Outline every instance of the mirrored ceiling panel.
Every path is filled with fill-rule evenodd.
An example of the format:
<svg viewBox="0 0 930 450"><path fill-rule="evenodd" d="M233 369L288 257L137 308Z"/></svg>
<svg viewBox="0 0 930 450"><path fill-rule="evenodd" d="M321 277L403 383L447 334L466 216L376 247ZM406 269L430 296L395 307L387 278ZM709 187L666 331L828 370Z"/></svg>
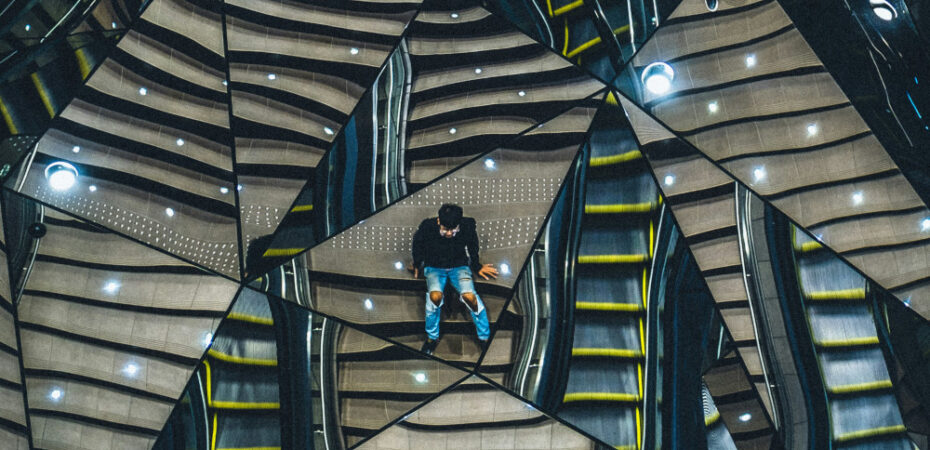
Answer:
<svg viewBox="0 0 930 450"><path fill-rule="evenodd" d="M303 3L260 0L226 2L226 31L228 46L232 117L244 251L254 239L272 233L289 210L300 190L314 175L314 168L346 125L354 110L360 108L371 114L371 105L359 105L360 98L373 84L400 98L409 82L403 66L394 60L406 54L396 48L419 6L420 1L381 3L360 1ZM396 100L379 112L396 122ZM360 126L375 126L371 119ZM232 190L222 189L231 196Z"/></svg>
<svg viewBox="0 0 930 450"><path fill-rule="evenodd" d="M488 320L495 321L510 295L518 273L529 253L575 158L584 136L583 132L574 135L574 143L552 138L544 134L529 134L468 164L312 249L305 255L313 289L308 303L311 308L370 328L412 347L419 347L425 337L423 323L426 288L422 282L413 278L406 266L411 265L411 242L418 225L436 217L439 207L445 203L456 203L464 208L464 215L476 220L479 255L473 253L473 267L478 263L495 265L501 272L497 279L484 280L473 274L478 292L486 308ZM480 355L477 343L468 338L449 348L452 353L437 355L450 360L472 365ZM452 330L472 336L471 317L464 316L462 324L450 326ZM446 303L455 303L456 297L450 297Z"/></svg>
<svg viewBox="0 0 930 450"><path fill-rule="evenodd" d="M347 448L374 433L467 376L466 372L365 333L341 322L315 313L275 297L245 287L215 336L206 357L200 364L155 448L174 449L196 444L209 448Z"/></svg>
<svg viewBox="0 0 930 450"><path fill-rule="evenodd" d="M4 198L5 232L14 244L8 250L17 270L12 271L15 304L34 445L43 447L72 446L73 432L88 436L80 448L116 448L118 442L132 447L149 447L164 423L225 312L239 287L236 283L96 226L7 191Z"/></svg>
<svg viewBox="0 0 930 450"><path fill-rule="evenodd" d="M675 192L703 191L707 194L725 190L724 186L738 179L740 184L769 202L813 235L822 244L835 251L849 263L911 306L924 317L930 317L930 303L926 300L930 294L930 261L927 257L930 246L930 213L901 174L894 169L888 175L814 184L778 194L766 194L772 175L772 164L755 166L746 181L720 168L702 152L691 145L657 146L650 159L657 175L671 195ZM673 133L629 101L623 101L634 129L647 140L652 136L671 137ZM805 173L822 173L831 168L852 164L868 169L873 165L859 165L860 160L842 151L835 155L821 155L808 165L795 164L792 158L790 166ZM730 244L728 253L707 247L708 256L720 261L721 267L739 263L739 249ZM793 172L795 180L803 177L797 172ZM732 167L726 162L724 168Z"/></svg>
<svg viewBox="0 0 930 450"><path fill-rule="evenodd" d="M87 81L85 87L52 124L17 180L11 180L7 187L72 213L226 275L238 276L237 214L234 196L221 193L220 188L234 189L224 80L225 66L222 30L217 4L211 10L180 0L156 0L148 7L132 29Z"/></svg>
<svg viewBox="0 0 930 450"><path fill-rule="evenodd" d="M9 278L6 237L3 231L3 221L0 220L0 276L0 441L7 443L12 449L29 449L26 411L24 405L24 384L20 368L19 360L21 353L14 316L15 308L11 294Z"/></svg>
<svg viewBox="0 0 930 450"><path fill-rule="evenodd" d="M441 449L469 448L496 449L597 449L603 445L539 411L532 406L502 391L478 377L472 377L407 416L400 421L360 445L358 449L405 449L420 446Z"/></svg>

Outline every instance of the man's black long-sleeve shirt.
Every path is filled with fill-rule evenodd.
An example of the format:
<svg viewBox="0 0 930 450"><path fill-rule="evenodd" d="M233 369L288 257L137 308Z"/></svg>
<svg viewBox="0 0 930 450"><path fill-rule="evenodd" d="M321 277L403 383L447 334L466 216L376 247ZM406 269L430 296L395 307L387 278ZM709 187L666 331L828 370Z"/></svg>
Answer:
<svg viewBox="0 0 930 450"><path fill-rule="evenodd" d="M479 271L481 267L479 260L479 246L476 228L476 222L473 218L463 217L460 226L460 231L453 237L447 238L440 235L440 228L437 218L433 217L422 221L414 236L412 248L414 266L418 268L425 266L440 268L450 268L462 266L469 266L473 272Z"/></svg>

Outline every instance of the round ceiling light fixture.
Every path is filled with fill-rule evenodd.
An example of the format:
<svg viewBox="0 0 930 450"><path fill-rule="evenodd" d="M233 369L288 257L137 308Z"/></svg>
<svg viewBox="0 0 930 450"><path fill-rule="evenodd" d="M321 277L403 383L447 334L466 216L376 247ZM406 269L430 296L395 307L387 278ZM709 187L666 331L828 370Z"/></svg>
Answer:
<svg viewBox="0 0 930 450"><path fill-rule="evenodd" d="M717 10L719 5L717 0L705 0L705 2L706 6L709 11L713 12Z"/></svg>
<svg viewBox="0 0 930 450"><path fill-rule="evenodd" d="M45 170L45 176L51 188L56 191L66 191L75 185L78 175L77 169L72 165L63 161L58 161L48 165Z"/></svg>
<svg viewBox="0 0 930 450"><path fill-rule="evenodd" d="M641 80L646 89L651 93L659 95L667 93L671 88L671 84L674 79L675 73L671 66L664 62L655 62L646 66L643 71L641 76Z"/></svg>
<svg viewBox="0 0 930 450"><path fill-rule="evenodd" d="M873 12L876 16L884 21L890 21L898 17L897 11L891 3L886 0L870 0L870 4Z"/></svg>

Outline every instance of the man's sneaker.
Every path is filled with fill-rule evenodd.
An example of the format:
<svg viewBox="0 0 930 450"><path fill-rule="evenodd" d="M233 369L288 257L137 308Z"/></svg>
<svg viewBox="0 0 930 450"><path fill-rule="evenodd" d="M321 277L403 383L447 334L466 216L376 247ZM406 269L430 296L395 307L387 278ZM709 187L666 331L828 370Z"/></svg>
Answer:
<svg viewBox="0 0 930 450"><path fill-rule="evenodd" d="M421 348L421 352L431 355L433 354L438 344L438 340L430 339L428 338L424 343Z"/></svg>

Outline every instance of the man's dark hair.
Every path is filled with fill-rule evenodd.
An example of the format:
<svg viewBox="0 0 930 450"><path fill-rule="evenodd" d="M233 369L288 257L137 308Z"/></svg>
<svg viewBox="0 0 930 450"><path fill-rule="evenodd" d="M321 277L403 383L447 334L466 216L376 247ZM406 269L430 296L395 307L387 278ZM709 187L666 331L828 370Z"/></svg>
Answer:
<svg viewBox="0 0 930 450"><path fill-rule="evenodd" d="M457 227L461 222L463 215L463 210L460 206L453 204L443 204L439 210L438 215L439 221L442 226L449 229Z"/></svg>

